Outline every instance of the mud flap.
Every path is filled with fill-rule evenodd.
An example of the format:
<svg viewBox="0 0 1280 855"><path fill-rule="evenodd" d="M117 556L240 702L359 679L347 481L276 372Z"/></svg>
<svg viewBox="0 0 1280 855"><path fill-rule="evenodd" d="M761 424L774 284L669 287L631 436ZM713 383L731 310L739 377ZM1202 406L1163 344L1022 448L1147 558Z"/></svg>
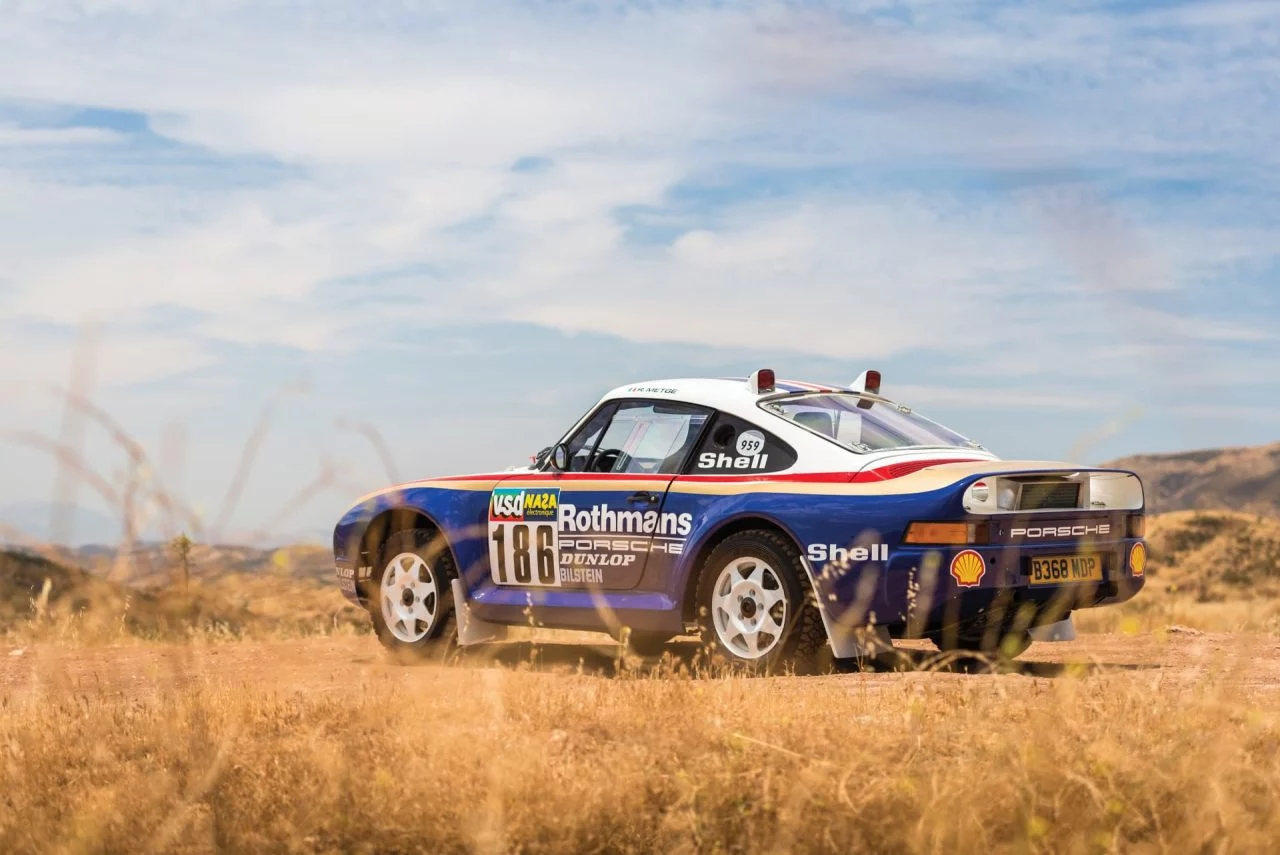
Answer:
<svg viewBox="0 0 1280 855"><path fill-rule="evenodd" d="M1062 620L1041 626L1030 628L1029 632L1033 641L1040 642L1063 642L1076 640L1076 634L1071 618L1068 616Z"/></svg>
<svg viewBox="0 0 1280 855"><path fill-rule="evenodd" d="M460 579L454 579L451 583L454 604L457 633L457 642L460 647L503 640L507 637L507 626L483 621L471 614L465 588Z"/></svg>
<svg viewBox="0 0 1280 855"><path fill-rule="evenodd" d="M816 596L818 588L813 569L806 557L800 559L806 571L827 636L833 657L837 659L873 659L894 649L888 630L886 627L860 625L856 626L842 624L830 614L823 599Z"/></svg>

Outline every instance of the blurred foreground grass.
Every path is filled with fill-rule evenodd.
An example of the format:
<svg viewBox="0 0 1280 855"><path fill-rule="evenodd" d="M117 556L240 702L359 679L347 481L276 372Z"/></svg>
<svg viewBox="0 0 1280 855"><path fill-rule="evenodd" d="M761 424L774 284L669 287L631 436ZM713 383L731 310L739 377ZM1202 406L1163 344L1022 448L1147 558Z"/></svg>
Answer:
<svg viewBox="0 0 1280 855"><path fill-rule="evenodd" d="M384 662L371 638L66 652L37 648L5 661L0 736L0 851L9 852L1093 852L1134 851L1273 852L1280 835L1280 647L1272 638L1241 636L1211 645L1183 638L1156 650L1144 664L1078 665L1010 674L856 673L819 677L695 676L668 667L610 673L570 666L559 673L482 665L402 667Z"/></svg>
<svg viewBox="0 0 1280 855"><path fill-rule="evenodd" d="M1080 643L1034 646L1013 674L863 673L759 679L691 673L670 660L655 668L614 667L608 645L578 659L574 647L557 674L535 666L538 647L498 668L473 658L449 665L400 666L385 661L362 612L346 604L324 577L207 568L183 590L173 585L134 588L39 561L7 565L0 682L0 852L1116 852L1275 852L1280 831L1280 614L1271 531L1219 513L1155 524L1151 578L1143 595L1120 607L1077 612ZM1237 543L1248 541L1250 561L1221 562ZM543 642L570 640L539 630Z"/></svg>

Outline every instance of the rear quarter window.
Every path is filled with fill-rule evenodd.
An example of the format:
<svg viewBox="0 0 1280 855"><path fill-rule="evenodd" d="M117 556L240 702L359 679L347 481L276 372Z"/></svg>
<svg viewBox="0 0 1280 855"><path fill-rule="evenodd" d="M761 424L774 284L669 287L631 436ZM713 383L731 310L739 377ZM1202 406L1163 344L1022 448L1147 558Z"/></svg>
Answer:
<svg viewBox="0 0 1280 855"><path fill-rule="evenodd" d="M692 459L685 469L687 474L751 474L777 472L790 468L796 463L797 455L791 447L771 433L745 420L719 412L703 437Z"/></svg>

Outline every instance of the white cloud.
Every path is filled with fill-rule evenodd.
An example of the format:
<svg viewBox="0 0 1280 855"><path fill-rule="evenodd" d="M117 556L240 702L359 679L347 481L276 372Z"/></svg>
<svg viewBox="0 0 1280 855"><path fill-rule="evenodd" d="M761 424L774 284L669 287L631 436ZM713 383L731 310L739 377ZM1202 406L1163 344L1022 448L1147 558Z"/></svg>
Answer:
<svg viewBox="0 0 1280 855"><path fill-rule="evenodd" d="M1280 246L1278 95L1264 83L1280 73L1278 6L1225 2L1130 14L1090 3L1059 7L926 2L826 4L574 4L407 2L264 4L225 0L52 0L7 6L0 24L0 106L96 107L144 114L161 141L102 126L43 128L0 113L0 322L19 333L0 342L0 356L34 366L0 385L0 399L22 403L69 370L69 329L86 322L106 324L100 383L108 390L211 366L219 345L283 344L318 358L346 354L429 326L514 321L656 341L878 362L930 352L940 374L1004 379L1018 388L984 393L984 405L1062 410L1080 385L1093 394L1104 382L1154 397L1247 347L1257 352L1238 371L1265 376L1277 356L1265 289ZM974 393L923 384L914 390L924 405L959 406ZM447 363L462 376L468 357L452 348ZM1050 376L1066 391L1037 392Z"/></svg>
<svg viewBox="0 0 1280 855"><path fill-rule="evenodd" d="M123 142L122 135L105 129L81 127L59 128L28 128L9 125L0 125L0 147L97 145Z"/></svg>
<svg viewBox="0 0 1280 855"><path fill-rule="evenodd" d="M1141 36L1142 24L1091 11L1057 14L1034 40L1025 32L1051 18L1003 8L985 30L961 7L918 6L915 26L852 23L848 16L761 3L729 12L701 6L579 15L548 7L460 11L446 3L362 8L330 2L292 16L231 1L184 7L139 1L47 6L15 15L0 33L0 74L11 97L101 105L147 113L156 132L219 154L267 156L304 170L286 182L196 201L178 218L136 211L87 234L80 251L17 252L10 312L62 323L135 317L158 305L176 304L205 314L200 331L219 338L325 348L344 327L376 320L377 309L329 311L312 300L323 282L421 266L444 272L401 282L400 317L533 320L566 329L599 329L640 339L795 347L827 355L854 356L924 346L963 351L952 330L981 328L994 339L1034 338L1039 319L1098 311L1051 301L1062 283L1080 280L1108 295L1177 288L1181 263L1215 250L1213 233L1161 241L1160 224L1115 217L1112 203L1080 193L1078 174L1057 190L977 202L947 192L865 191L843 198L818 186L774 203L737 203L711 223L691 222L669 248L631 245L615 213L627 205L663 209L666 193L683 179L721 163L830 162L880 169L899 158L969 157L975 171L1062 167L1080 147L1113 144L1108 130L1082 111L1083 130L1064 143L989 97L959 109L946 97L921 97L930 85L985 86L1025 67L1066 68L1078 79L1120 78L1146 85L1160 36ZM898 100L897 129L883 115L823 105L824 97L846 95ZM1156 136L1123 135L1114 140L1142 153L1187 137L1162 118ZM1245 323L1170 325L1194 337L1255 335ZM512 173L509 166L530 154L551 156L555 169L534 175ZM1233 248L1238 257L1257 258L1275 234L1265 229ZM1217 38L1239 38L1236 16L1215 14ZM816 307L831 324L822 334L800 334ZM1027 310L1015 298L1045 288L1044 304ZM1107 51L1118 38L1131 47L1127 67ZM93 188L86 203L121 195L113 188ZM132 195L169 197L170 189L142 186ZM34 205L58 216L65 199ZM1219 70L1222 86L1241 72ZM1204 134L1220 145L1220 127Z"/></svg>

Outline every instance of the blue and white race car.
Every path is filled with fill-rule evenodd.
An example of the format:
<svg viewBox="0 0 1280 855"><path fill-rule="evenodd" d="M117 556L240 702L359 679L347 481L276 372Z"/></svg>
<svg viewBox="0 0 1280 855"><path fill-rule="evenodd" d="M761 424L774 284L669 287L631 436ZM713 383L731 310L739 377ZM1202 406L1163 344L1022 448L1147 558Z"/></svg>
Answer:
<svg viewBox="0 0 1280 855"><path fill-rule="evenodd" d="M894 637L928 637L941 648L1016 655L1047 632L1070 635L1071 610L1127 601L1143 587L1145 563L1143 485L1134 473L1049 462L1003 461L978 444L880 395L880 373L868 370L850 387L775 380L773 370L763 369L744 379L679 379L638 383L614 389L526 468L405 483L364 497L341 518L333 535L337 573L344 594L369 610L381 641L395 650L418 651L455 639L463 645L500 638L511 624L608 632L642 655L656 654L672 637L698 633L709 653L755 669L812 659L826 644L837 659L884 651Z"/></svg>

